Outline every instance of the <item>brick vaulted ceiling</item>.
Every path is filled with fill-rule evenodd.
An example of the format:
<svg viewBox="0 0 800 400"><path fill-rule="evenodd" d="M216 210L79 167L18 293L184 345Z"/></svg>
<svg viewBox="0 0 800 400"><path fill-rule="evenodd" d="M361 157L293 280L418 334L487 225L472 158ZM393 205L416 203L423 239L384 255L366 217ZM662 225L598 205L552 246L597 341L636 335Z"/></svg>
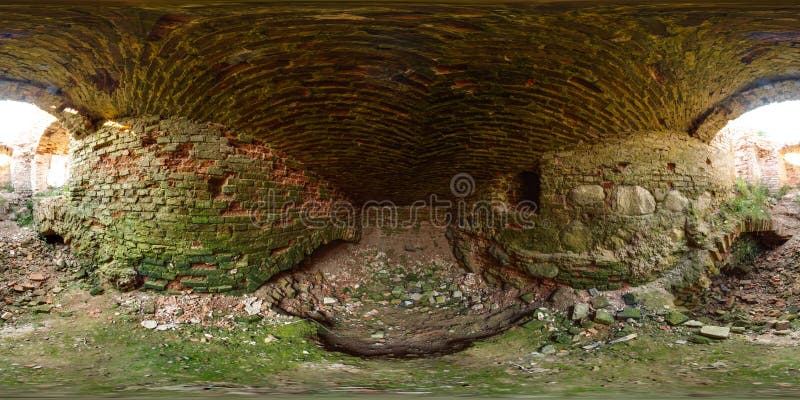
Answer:
<svg viewBox="0 0 800 400"><path fill-rule="evenodd" d="M310 169L333 181L359 199L388 199L406 203L433 193L446 193L451 174L467 171L479 178L531 168L540 152L619 134L666 129L688 131L715 107L735 94L764 84L800 78L800 5L796 2L748 2L612 3L607 2L449 3L440 4L371 2L332 3L197 2L68 2L40 3L4 2L0 7L0 80L49 92L62 103L98 120L149 114L187 117L195 120L222 123L237 131L248 132L302 160Z"/></svg>

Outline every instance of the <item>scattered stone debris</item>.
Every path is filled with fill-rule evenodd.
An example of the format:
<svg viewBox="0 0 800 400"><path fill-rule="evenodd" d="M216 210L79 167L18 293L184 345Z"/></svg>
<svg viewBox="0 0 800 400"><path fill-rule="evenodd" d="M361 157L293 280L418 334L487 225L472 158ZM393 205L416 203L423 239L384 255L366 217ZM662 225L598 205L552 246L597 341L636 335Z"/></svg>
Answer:
<svg viewBox="0 0 800 400"><path fill-rule="evenodd" d="M315 320L328 327L321 335L328 345L347 352L365 355L421 356L450 351L467 346L472 340L499 332L513 326L517 319L530 313L532 303L543 301L534 293L513 289L502 289L479 275L462 270L445 245L444 231L423 225L413 236L430 235L432 243L442 243L435 246L417 246L413 253L395 243L403 243L404 233L390 233L367 229L360 244L343 244L311 257L308 261L308 267L280 276L254 293L277 308L290 314ZM585 305L577 311L579 320L589 315L589 306Z"/></svg>
<svg viewBox="0 0 800 400"><path fill-rule="evenodd" d="M677 326L685 323L689 321L689 317L682 313L678 311L670 311L665 318L666 322L673 326Z"/></svg>
<svg viewBox="0 0 800 400"><path fill-rule="evenodd" d="M278 341L279 339L274 336L275 335L269 334L264 338L263 342L266 344L272 343Z"/></svg>
<svg viewBox="0 0 800 400"><path fill-rule="evenodd" d="M607 325L611 325L615 323L615 319L614 315L609 312L605 310L596 310L594 321L601 324Z"/></svg>
<svg viewBox="0 0 800 400"><path fill-rule="evenodd" d="M791 328L791 321L786 320L783 320L779 321L775 321L771 324L773 329L777 331L781 331L788 330Z"/></svg>
<svg viewBox="0 0 800 400"><path fill-rule="evenodd" d="M578 303L573 306L572 320L580 320L585 318L589 315L590 309L589 305L584 303Z"/></svg>
<svg viewBox="0 0 800 400"><path fill-rule="evenodd" d="M635 332L631 334L627 335L617 339L610 341L609 344L614 344L626 342L637 338L638 336Z"/></svg>
<svg viewBox="0 0 800 400"><path fill-rule="evenodd" d="M696 320L689 320L683 324L684 326L692 328L700 328L706 324Z"/></svg>
<svg viewBox="0 0 800 400"><path fill-rule="evenodd" d="M626 308L626 309L616 315L616 318L619 319L623 320L632 319L637 320L642 318L642 314L640 309L636 308Z"/></svg>
<svg viewBox="0 0 800 400"><path fill-rule="evenodd" d="M548 344L543 346L542 346L539 351L542 354L547 355L554 354L558 351L557 350L554 345Z"/></svg>
<svg viewBox="0 0 800 400"><path fill-rule="evenodd" d="M154 329L158 326L158 322L154 320L145 320L141 322L141 326L145 328L146 329Z"/></svg>
<svg viewBox="0 0 800 400"><path fill-rule="evenodd" d="M783 234L788 240L771 249L767 248L752 261L739 266L735 269L726 268L710 282L710 287L689 299L693 313L728 324L743 326L757 334L800 330L800 262L800 217L800 194L795 190L778 200L771 210L775 223L783 226ZM736 257L733 253L730 257L732 265L736 264Z"/></svg>
<svg viewBox="0 0 800 400"><path fill-rule="evenodd" d="M610 306L611 304L606 296L602 295L597 295L591 299L591 305L596 309L602 309Z"/></svg>
<svg viewBox="0 0 800 400"><path fill-rule="evenodd" d="M46 314L58 309L57 296L68 286L81 284L80 264L70 254L66 246L59 244L49 244L38 238L34 232L27 228L21 228L13 222L0 220L0 283L0 314L6 322L13 321L15 315L26 313Z"/></svg>
<svg viewBox="0 0 800 400"><path fill-rule="evenodd" d="M706 325L700 328L700 335L714 339L725 339L729 338L730 334L730 327L725 327Z"/></svg>

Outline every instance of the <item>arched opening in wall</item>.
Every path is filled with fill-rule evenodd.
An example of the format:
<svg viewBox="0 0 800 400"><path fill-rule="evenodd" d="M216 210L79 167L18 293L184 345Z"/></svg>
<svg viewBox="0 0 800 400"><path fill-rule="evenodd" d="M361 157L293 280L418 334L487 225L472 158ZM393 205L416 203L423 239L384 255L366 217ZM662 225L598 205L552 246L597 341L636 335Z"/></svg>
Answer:
<svg viewBox="0 0 800 400"><path fill-rule="evenodd" d="M765 315L780 315L784 305L780 300L797 285L797 268L795 240L800 234L800 226L796 222L800 216L800 195L792 169L800 162L800 126L796 123L800 108L800 81L796 80L775 84L769 84L739 93L717 106L698 126L694 133L699 138L708 139L719 155L727 155L726 169L708 172L719 172L722 177L736 178L734 189L717 208L715 219L720 222L722 240L716 239L714 259L720 273L713 276L705 292L710 295L691 311L697 314L715 314L724 311L735 311L739 315L754 315L770 309Z"/></svg>
<svg viewBox="0 0 800 400"><path fill-rule="evenodd" d="M63 237L51 231L50 231L40 235L41 239L45 241L46 243L51 244L65 244L65 241Z"/></svg>
<svg viewBox="0 0 800 400"><path fill-rule="evenodd" d="M796 228L785 227L783 221L796 219L799 214L795 199L800 198L798 187L800 180L800 126L795 122L800 114L800 101L789 101L770 104L754 109L729 122L719 133L712 143L729 151L734 162L734 173L736 180L736 195L722 207L742 221L721 270L724 274L740 278L754 274L758 266L763 265L768 253L780 246L795 234ZM782 256L773 256L778 260Z"/></svg>
<svg viewBox="0 0 800 400"><path fill-rule="evenodd" d="M54 122L47 128L39 139L34 158L32 168L32 183L34 192L39 193L61 187L66 184L69 174L69 167L70 163L69 156L69 134L65 128L58 122Z"/></svg>
<svg viewBox="0 0 800 400"><path fill-rule="evenodd" d="M0 129L0 145L11 150L8 156L10 187L15 194L26 196L33 193L33 177L32 172L34 165L34 158L39 140L45 130L56 121L55 117L32 104L13 101L0 101L0 121L4 121ZM0 164L4 158L0 156Z"/></svg>
<svg viewBox="0 0 800 400"><path fill-rule="evenodd" d="M723 128L714 140L731 151L734 161L736 178L751 185L764 188L774 195L784 192L800 184L800 127L797 123L797 117L800 113L800 101L788 101L763 106L750 111L731 121Z"/></svg>

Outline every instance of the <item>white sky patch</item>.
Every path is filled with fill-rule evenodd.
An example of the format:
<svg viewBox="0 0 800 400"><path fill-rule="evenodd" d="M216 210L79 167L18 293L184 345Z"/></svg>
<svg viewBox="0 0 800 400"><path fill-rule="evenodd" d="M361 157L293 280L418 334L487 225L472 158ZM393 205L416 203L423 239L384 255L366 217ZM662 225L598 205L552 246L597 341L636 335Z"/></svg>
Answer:
<svg viewBox="0 0 800 400"><path fill-rule="evenodd" d="M776 143L784 145L800 143L800 101L790 101L786 102L776 103L761 107L746 113L734 120L730 121L727 127L737 130L746 130L759 132L763 132L765 137Z"/></svg>
<svg viewBox="0 0 800 400"><path fill-rule="evenodd" d="M48 126L54 122L56 118L50 114L31 104L27 103L11 101L0 101L0 144L11 145L17 145L35 142Z"/></svg>
<svg viewBox="0 0 800 400"><path fill-rule="evenodd" d="M788 163L794 166L800 166L800 153L788 153L784 155L784 160Z"/></svg>

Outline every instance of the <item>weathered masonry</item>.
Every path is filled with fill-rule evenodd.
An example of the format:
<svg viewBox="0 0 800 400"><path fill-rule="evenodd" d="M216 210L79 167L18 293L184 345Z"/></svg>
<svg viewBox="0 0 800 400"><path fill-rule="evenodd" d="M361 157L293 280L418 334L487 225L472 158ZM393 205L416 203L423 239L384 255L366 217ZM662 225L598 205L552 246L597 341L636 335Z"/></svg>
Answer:
<svg viewBox="0 0 800 400"><path fill-rule="evenodd" d="M581 3L545 2L416 4L332 3L196 3L192 8L166 1L63 5L59 3L0 4L0 98L32 102L57 116L68 137L71 174L62 196L39 198L35 219L41 232L59 235L109 282L118 286L204 291L253 290L280 271L293 268L312 251L334 240L359 240L360 218L349 214L347 224L335 223L339 202L358 208L372 202L406 207L432 199L494 202L494 212L508 213L522 200L538 205L530 226L481 221L479 214L450 219L448 239L463 266L496 279L551 282L579 287L613 287L650 281L678 268L695 277L711 265L721 228L713 224L715 212L732 190L734 162L714 137L728 120L768 102L800 98L800 5L783 1L749 2ZM448 183L458 173L473 176L476 189L463 198L453 196ZM31 152L28 166L60 161L64 150ZM307 213L284 204L315 204L315 213ZM37 168L32 191L45 186Z"/></svg>
<svg viewBox="0 0 800 400"><path fill-rule="evenodd" d="M540 180L537 203L541 206L529 227L505 226L487 226L482 219L455 230L456 253L470 269L498 275L522 275L528 278L552 280L578 288L616 289L625 284L642 284L691 259L699 269L712 264L710 252L714 241L711 216L715 207L727 198L733 183L733 160L729 154L716 147L678 133L651 132L566 151L544 153L534 176ZM507 204L511 208L524 192L525 179L514 175L501 177L484 196Z"/></svg>
<svg viewBox="0 0 800 400"><path fill-rule="evenodd" d="M153 117L108 124L92 134L75 140L71 149L74 164L68 198L41 203L39 210L40 231L61 234L74 250L100 265L99 272L118 286L127 288L137 284L137 276L142 276L146 287L157 289L192 289L199 292L255 289L276 273L291 268L318 247L333 240L355 239L355 231L348 225L313 224L312 216L302 216L300 207L284 207L290 204L300 205L313 200L317 205L316 213L326 215L334 200L344 196L324 181L306 172L291 158L252 139L237 138L219 126L195 124L181 119L161 119Z"/></svg>

